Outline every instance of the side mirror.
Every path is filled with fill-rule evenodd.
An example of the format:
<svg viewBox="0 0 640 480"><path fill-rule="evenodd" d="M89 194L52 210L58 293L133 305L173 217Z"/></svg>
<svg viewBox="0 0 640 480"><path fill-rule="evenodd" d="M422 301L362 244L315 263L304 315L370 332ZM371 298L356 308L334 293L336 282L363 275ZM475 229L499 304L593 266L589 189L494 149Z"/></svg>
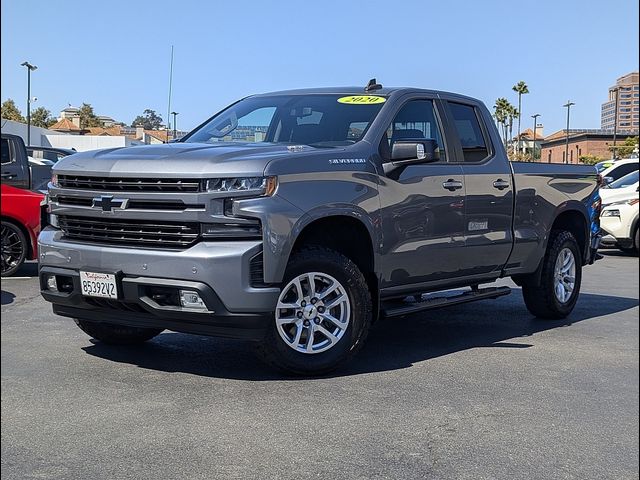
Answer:
<svg viewBox="0 0 640 480"><path fill-rule="evenodd" d="M604 177L604 182L606 186L614 181L614 178L609 176L605 176L607 177Z"/></svg>
<svg viewBox="0 0 640 480"><path fill-rule="evenodd" d="M404 139L393 142L390 161L383 165L385 173L389 173L399 168L413 164L421 164L439 161L440 158L438 145L434 139Z"/></svg>
<svg viewBox="0 0 640 480"><path fill-rule="evenodd" d="M410 163L425 163L439 160L439 151L436 141L432 139L403 139L393 143L391 155L391 161L395 163L405 161L410 161Z"/></svg>

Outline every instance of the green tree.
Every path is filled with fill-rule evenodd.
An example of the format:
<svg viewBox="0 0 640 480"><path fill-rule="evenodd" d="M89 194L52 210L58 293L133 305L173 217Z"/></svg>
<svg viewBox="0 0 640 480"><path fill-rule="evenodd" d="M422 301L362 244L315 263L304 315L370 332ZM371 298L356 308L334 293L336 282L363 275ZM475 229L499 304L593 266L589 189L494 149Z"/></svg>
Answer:
<svg viewBox="0 0 640 480"><path fill-rule="evenodd" d="M589 165L594 165L604 160L603 158L593 155L583 155L579 157L579 161L584 164Z"/></svg>
<svg viewBox="0 0 640 480"><path fill-rule="evenodd" d="M517 110L518 114L517 119L518 117L518 126L517 130L518 138L517 148L519 153L521 150L520 146L521 142L520 136L521 132L521 116L520 114L522 110L522 95L530 93L527 85L524 81L520 81L511 88L518 94L518 106Z"/></svg>
<svg viewBox="0 0 640 480"><path fill-rule="evenodd" d="M1 105L1 116L2 118L19 122L25 123L25 119L22 115L20 111L15 104L14 100L10 99L6 99Z"/></svg>
<svg viewBox="0 0 640 480"><path fill-rule="evenodd" d="M163 124L163 120L161 116L157 114L155 110L149 109L145 109L142 115L136 117L131 124L131 127L142 127L146 130L156 130L160 129L161 125Z"/></svg>
<svg viewBox="0 0 640 480"><path fill-rule="evenodd" d="M634 149L638 147L639 141L639 136L633 137L627 137L623 143L621 147L616 147L617 153L617 157L622 158L628 157L634 150Z"/></svg>
<svg viewBox="0 0 640 480"><path fill-rule="evenodd" d="M51 116L51 112L47 109L43 107L39 107L31 112L31 125L38 127L46 128L56 123L56 119Z"/></svg>
<svg viewBox="0 0 640 480"><path fill-rule="evenodd" d="M98 127L102 126L102 123L95 114L93 108L90 104L83 103L79 110L80 122L80 128L85 129L91 127Z"/></svg>

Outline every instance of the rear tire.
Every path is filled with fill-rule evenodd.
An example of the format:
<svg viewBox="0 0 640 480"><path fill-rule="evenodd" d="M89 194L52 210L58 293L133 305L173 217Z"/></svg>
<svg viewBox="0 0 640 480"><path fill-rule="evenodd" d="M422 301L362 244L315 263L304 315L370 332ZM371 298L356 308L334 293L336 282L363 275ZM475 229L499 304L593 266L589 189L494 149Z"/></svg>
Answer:
<svg viewBox="0 0 640 480"><path fill-rule="evenodd" d="M539 286L528 282L523 282L522 291L526 307L534 316L544 319L561 319L567 317L573 310L578 298L581 284L582 258L578 244L572 234L566 231L552 231L543 263ZM573 257L573 270L568 265L563 265L563 261L570 262L570 257ZM571 272L563 272L563 268L569 268ZM569 277L572 281L566 281Z"/></svg>
<svg viewBox="0 0 640 480"><path fill-rule="evenodd" d="M120 345L130 345L142 343L153 338L161 333L163 330L159 329L134 327L105 323L88 322L80 319L74 319L80 329L96 340L107 344Z"/></svg>
<svg viewBox="0 0 640 480"><path fill-rule="evenodd" d="M1 277L7 277L13 275L22 265L26 258L28 247L26 238L21 228L12 222L3 220L1 222L1 233L2 237L1 244L1 263Z"/></svg>
<svg viewBox="0 0 640 480"><path fill-rule="evenodd" d="M278 304L264 340L257 346L258 354L266 363L290 373L309 376L326 374L344 364L358 352L366 339L372 319L372 298L366 281L362 273L350 259L332 249L316 246L309 246L294 254L288 263ZM310 288L310 278L314 279L314 287Z"/></svg>

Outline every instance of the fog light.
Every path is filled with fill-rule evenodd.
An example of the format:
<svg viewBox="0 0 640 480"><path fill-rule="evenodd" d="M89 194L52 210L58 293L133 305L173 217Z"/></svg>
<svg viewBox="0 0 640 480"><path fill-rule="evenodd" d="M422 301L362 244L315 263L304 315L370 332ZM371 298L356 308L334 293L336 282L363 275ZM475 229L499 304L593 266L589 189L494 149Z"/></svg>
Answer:
<svg viewBox="0 0 640 480"><path fill-rule="evenodd" d="M54 275L47 275L46 281L47 289L51 291L57 292L58 290L56 276Z"/></svg>
<svg viewBox="0 0 640 480"><path fill-rule="evenodd" d="M198 292L190 290L179 290L180 302L183 308L195 309L200 310L208 310L205 304L201 298Z"/></svg>

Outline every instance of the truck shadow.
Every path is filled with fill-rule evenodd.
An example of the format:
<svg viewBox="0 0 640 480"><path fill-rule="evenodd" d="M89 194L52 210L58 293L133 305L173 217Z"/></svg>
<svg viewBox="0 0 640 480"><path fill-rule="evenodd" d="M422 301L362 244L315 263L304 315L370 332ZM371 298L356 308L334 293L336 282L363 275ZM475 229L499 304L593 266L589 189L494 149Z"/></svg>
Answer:
<svg viewBox="0 0 640 480"><path fill-rule="evenodd" d="M569 318L559 321L546 321L533 318L524 307L519 290L514 290L511 296L412 315L402 318L386 319L375 324L363 349L353 361L343 368L326 377L338 377L408 368L415 363L473 348L495 348L497 356L502 348L526 349L535 345L534 334L560 328L570 328L573 324L624 311L638 306L638 299L594 294L582 294L575 310ZM166 332L146 344L136 347L115 347L98 343L82 348L88 354L115 362L125 363L156 371L178 372L211 377L254 381L299 380L304 378L288 376L266 366L253 353L252 344L248 342Z"/></svg>

